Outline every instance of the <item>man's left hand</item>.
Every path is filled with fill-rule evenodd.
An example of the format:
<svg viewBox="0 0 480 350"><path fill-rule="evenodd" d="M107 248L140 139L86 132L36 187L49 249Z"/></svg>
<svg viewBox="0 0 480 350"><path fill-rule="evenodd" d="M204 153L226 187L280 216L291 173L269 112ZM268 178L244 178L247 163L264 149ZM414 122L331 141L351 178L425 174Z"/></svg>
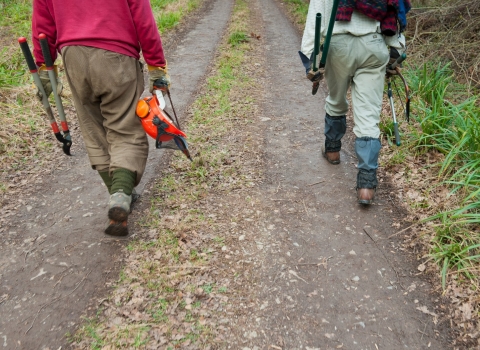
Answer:
<svg viewBox="0 0 480 350"><path fill-rule="evenodd" d="M149 90L152 94L154 88L159 89L166 92L170 87L171 83L170 81L170 77L167 70L167 66L163 67L158 67L148 66L149 76L149 81L150 83Z"/></svg>

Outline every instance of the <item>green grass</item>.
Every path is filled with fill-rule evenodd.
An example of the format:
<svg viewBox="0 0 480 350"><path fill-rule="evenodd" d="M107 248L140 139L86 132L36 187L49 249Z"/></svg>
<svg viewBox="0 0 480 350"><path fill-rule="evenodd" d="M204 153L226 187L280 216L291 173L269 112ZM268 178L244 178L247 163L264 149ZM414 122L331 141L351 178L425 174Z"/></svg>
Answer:
<svg viewBox="0 0 480 350"><path fill-rule="evenodd" d="M309 4L308 0L284 0L284 2L288 4L291 8L291 12L294 16L296 23L303 26L305 24L308 11L308 8Z"/></svg>
<svg viewBox="0 0 480 350"><path fill-rule="evenodd" d="M27 67L17 41L17 37L24 36L29 40L31 36L31 23L32 3L28 0L4 0L0 2L0 33L3 37L4 45L0 50L0 89L10 87L17 86L25 83L28 77L27 72Z"/></svg>
<svg viewBox="0 0 480 350"><path fill-rule="evenodd" d="M170 11L165 11L165 8L169 5L173 5L179 2L177 0L153 0L150 2L154 14L158 29L161 34L173 28L179 24L182 20L182 19L199 6L200 2L199 0L188 0L181 4L177 6L174 10Z"/></svg>
<svg viewBox="0 0 480 350"><path fill-rule="evenodd" d="M234 31L230 36L228 40L228 43L234 47L242 43L248 42L249 38L247 34L245 32L241 31Z"/></svg>
<svg viewBox="0 0 480 350"><path fill-rule="evenodd" d="M23 57L21 53L10 50L10 55L9 52L9 48L7 47L0 50L0 89L13 87L25 84L26 80L28 76L26 63L23 62Z"/></svg>
<svg viewBox="0 0 480 350"><path fill-rule="evenodd" d="M414 152L420 153L434 150L443 154L443 161L437 164L439 183L449 188L451 197L446 199L450 204L449 208L426 219L435 223L435 236L433 240L432 257L441 265L442 283L445 288L448 273L453 270L461 272L470 279L475 276L468 271L480 262L479 242L480 238L480 110L476 96L465 96L466 88L456 83L454 75L448 64L440 63L432 63L407 73L410 87L416 93L414 118L420 128L412 128L409 142Z"/></svg>
<svg viewBox="0 0 480 350"><path fill-rule="evenodd" d="M101 336L97 332L98 322L98 312L96 318L84 318L83 324L80 328L80 332L73 335L67 333L67 338L71 342L78 341L82 340L80 334L89 338L90 340L89 345L89 349L94 350L100 350L104 347L104 342Z"/></svg>
<svg viewBox="0 0 480 350"><path fill-rule="evenodd" d="M308 3L304 0L287 0L284 2L290 3L294 5L296 9L295 12L300 16L306 18L308 11Z"/></svg>
<svg viewBox="0 0 480 350"><path fill-rule="evenodd" d="M2 34L9 34L17 37L20 36L25 36L31 33L31 25L32 3L30 0L4 0L0 2L0 26L5 32Z"/></svg>
<svg viewBox="0 0 480 350"><path fill-rule="evenodd" d="M174 27L179 24L182 17L182 13L178 11L178 12L169 13L165 14L159 13L156 17L157 26L160 32L161 33L162 33L169 29Z"/></svg>

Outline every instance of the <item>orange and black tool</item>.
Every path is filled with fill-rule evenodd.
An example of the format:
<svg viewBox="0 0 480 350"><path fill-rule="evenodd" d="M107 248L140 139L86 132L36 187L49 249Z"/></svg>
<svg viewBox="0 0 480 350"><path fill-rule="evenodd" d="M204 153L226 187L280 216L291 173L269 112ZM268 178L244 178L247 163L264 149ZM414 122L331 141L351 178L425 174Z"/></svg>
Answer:
<svg viewBox="0 0 480 350"><path fill-rule="evenodd" d="M156 140L155 145L157 149L170 147L163 144L169 141L173 140L177 148L182 151L189 160L193 161L188 149L188 145L186 140L187 136L180 128L175 110L172 103L169 90L166 89L176 120L176 125L167 111L161 109L159 101L155 92L152 96L143 98L137 102L136 113L140 119L143 127L147 134Z"/></svg>
<svg viewBox="0 0 480 350"><path fill-rule="evenodd" d="M47 40L45 34L40 34L40 43L41 43L46 65L50 79L52 83L52 88L55 98L57 108L61 122L63 134L60 131L49 102L38 74L38 69L35 63L27 41L25 37L20 37L18 41L36 86L42 95L42 103L55 136L57 140L63 144L62 148L64 153L70 156L70 148L72 143L61 100L57 92L57 83L53 69L53 64L48 46ZM43 46L46 42L48 54L46 55ZM42 45L42 35L45 42Z"/></svg>

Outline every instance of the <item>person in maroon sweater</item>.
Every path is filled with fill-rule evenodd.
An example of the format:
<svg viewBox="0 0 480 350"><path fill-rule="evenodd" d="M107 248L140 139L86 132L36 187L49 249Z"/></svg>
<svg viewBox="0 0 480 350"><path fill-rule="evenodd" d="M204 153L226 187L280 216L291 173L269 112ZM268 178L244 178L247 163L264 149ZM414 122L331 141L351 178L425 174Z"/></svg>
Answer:
<svg viewBox="0 0 480 350"><path fill-rule="evenodd" d="M43 33L47 36L52 59L56 60L57 52L61 54L83 137L92 168L100 174L110 193L108 208L108 223L105 232L110 235L123 236L128 234L127 222L135 186L140 182L145 169L148 153L148 141L140 122L135 113L136 104L144 90L143 64L139 61L141 51L148 67L150 87L151 92L154 85L171 86L161 40L150 5L149 0L81 0L33 0L32 33L35 58L46 94L51 94L51 89L38 36Z"/></svg>

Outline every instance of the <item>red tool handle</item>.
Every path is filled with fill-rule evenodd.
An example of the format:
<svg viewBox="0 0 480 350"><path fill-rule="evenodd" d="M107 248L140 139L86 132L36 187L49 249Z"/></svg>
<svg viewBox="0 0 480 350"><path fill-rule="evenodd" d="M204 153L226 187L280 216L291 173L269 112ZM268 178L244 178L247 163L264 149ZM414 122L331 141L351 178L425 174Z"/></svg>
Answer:
<svg viewBox="0 0 480 350"><path fill-rule="evenodd" d="M19 43L22 51L26 60L28 67L31 73L33 73L37 72L37 67L35 63L32 55L26 38L21 36L18 40Z"/></svg>

